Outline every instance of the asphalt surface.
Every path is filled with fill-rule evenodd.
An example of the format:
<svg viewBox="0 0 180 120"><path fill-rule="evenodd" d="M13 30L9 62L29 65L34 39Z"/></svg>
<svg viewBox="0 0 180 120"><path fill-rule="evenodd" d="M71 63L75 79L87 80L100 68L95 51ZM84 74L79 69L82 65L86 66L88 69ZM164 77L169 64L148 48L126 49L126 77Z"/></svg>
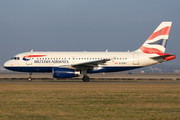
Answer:
<svg viewBox="0 0 180 120"><path fill-rule="evenodd" d="M0 81L0 83L14 83L14 84L18 83L33 84L40 84L38 83L45 84L180 84L180 81L160 81L162 82L156 81L158 82L154 81L145 81L147 82L141 81L92 81L88 82L78 81L30 81L32 82L24 81Z"/></svg>
<svg viewBox="0 0 180 120"><path fill-rule="evenodd" d="M58 80L54 79L53 80L52 73L33 73L32 78L33 80L30 82L27 81L28 75L28 73L9 72L0 72L0 83L25 83L29 84L30 83L44 83L67 84L89 84L93 83L98 84L180 84L180 74L164 73L144 73L146 74L138 73L134 73L130 74L126 72L127 73L121 73L123 72L117 73L113 73L101 74L103 73L97 74L89 74L90 79L91 78L90 82L84 82L80 79L82 79L82 76L70 79L62 79Z"/></svg>

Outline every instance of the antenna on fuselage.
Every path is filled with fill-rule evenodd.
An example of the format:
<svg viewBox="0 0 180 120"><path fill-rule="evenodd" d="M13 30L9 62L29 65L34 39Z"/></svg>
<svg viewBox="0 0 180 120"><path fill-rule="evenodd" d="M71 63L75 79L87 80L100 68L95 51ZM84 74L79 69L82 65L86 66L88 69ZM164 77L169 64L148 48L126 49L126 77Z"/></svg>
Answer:
<svg viewBox="0 0 180 120"><path fill-rule="evenodd" d="M33 52L33 49L30 51Z"/></svg>
<svg viewBox="0 0 180 120"><path fill-rule="evenodd" d="M107 48L105 52L108 52L108 50Z"/></svg>

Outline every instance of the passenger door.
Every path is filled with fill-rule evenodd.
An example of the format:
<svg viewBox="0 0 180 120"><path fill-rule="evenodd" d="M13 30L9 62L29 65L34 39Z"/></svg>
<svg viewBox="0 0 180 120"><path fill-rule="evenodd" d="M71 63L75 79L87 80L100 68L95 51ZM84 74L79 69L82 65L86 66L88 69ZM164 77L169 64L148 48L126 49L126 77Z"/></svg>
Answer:
<svg viewBox="0 0 180 120"><path fill-rule="evenodd" d="M139 54L138 53L134 53L133 56L133 65L139 65Z"/></svg>
<svg viewBox="0 0 180 120"><path fill-rule="evenodd" d="M28 65L32 65L32 54L27 54L26 57L26 64Z"/></svg>

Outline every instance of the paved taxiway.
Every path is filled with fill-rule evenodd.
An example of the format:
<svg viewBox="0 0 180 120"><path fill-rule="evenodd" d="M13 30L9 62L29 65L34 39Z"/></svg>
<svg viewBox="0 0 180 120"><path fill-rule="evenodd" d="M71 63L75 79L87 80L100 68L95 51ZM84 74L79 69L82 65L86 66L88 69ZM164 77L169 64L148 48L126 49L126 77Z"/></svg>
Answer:
<svg viewBox="0 0 180 120"><path fill-rule="evenodd" d="M163 78L167 78L171 79L176 78L180 78L180 74L170 73L159 73L161 74L153 73L136 73L128 74L128 72L112 72L114 73L109 73L101 74L103 73L93 74L89 74L87 75L91 78L159 78L157 79ZM24 72L0 72L0 78L26 78L28 77L28 73ZM32 78L53 78L52 75L52 73L33 73L32 76ZM82 76L78 77L75 78L81 78Z"/></svg>
<svg viewBox="0 0 180 120"><path fill-rule="evenodd" d="M30 82L27 81L28 75L27 73L9 72L0 72L0 83L28 83L46 83L65 84L73 84L71 83L77 84L75 83L82 84L88 84L92 83L99 84L180 84L180 74L160 73L162 74L152 73L144 73L146 74L136 73L130 74L121 72L119 73L95 74L90 74L89 77L91 78L90 82L86 83L85 83L81 80L82 78L82 76L74 78L66 79L62 79L58 80L53 78L52 75L52 73L33 73L32 77L32 81Z"/></svg>
<svg viewBox="0 0 180 120"><path fill-rule="evenodd" d="M92 81L88 82L74 81L30 81L32 82L24 81L0 81L0 83L16 83L14 84L19 83L34 84L180 84L180 81L167 81L169 82L165 81L160 81L162 82L156 81L158 82L154 81L146 81L148 82L140 81Z"/></svg>

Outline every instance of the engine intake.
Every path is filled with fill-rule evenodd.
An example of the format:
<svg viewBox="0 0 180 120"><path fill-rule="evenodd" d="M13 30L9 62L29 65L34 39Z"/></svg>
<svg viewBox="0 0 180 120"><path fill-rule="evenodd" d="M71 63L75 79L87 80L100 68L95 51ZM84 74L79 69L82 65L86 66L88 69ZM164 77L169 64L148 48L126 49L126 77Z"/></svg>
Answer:
<svg viewBox="0 0 180 120"><path fill-rule="evenodd" d="M69 78L76 77L80 75L80 72L78 71L73 70L75 69L65 68L53 68L53 77L56 78Z"/></svg>

